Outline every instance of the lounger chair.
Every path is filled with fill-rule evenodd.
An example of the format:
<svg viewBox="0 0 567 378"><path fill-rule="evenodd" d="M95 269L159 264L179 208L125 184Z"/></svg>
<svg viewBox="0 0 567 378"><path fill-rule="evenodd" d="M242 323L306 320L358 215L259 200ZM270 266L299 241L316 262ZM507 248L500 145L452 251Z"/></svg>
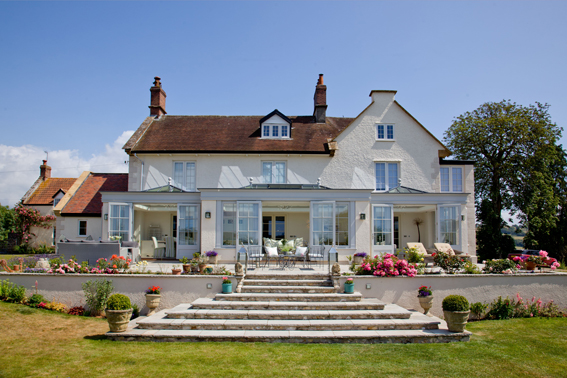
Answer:
<svg viewBox="0 0 567 378"><path fill-rule="evenodd" d="M434 243L435 249L438 251L442 252L447 253L450 255L456 255L469 261L473 261L472 260L471 256L466 253L462 251L454 250L449 243Z"/></svg>

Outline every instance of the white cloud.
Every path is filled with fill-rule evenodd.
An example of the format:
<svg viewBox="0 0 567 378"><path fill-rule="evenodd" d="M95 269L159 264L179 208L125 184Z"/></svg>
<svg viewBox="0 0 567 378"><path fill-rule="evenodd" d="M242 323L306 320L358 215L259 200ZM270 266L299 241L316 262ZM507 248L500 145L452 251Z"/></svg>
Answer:
<svg viewBox="0 0 567 378"><path fill-rule="evenodd" d="M39 167L46 156L44 148L32 145L12 146L0 145L0 204L12 206L18 202L39 176ZM88 160L80 157L79 150L63 150L49 151L48 165L52 167L52 177L77 177L84 171L107 173L127 172L128 165L124 163L129 158L121 148L135 131L125 131L111 144L106 144L103 152L93 156Z"/></svg>

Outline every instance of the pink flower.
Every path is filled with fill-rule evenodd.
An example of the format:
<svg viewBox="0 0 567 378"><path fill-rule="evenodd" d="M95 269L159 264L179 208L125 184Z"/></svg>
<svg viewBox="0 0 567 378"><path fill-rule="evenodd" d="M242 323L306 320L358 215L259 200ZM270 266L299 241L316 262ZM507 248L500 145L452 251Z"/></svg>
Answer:
<svg viewBox="0 0 567 378"><path fill-rule="evenodd" d="M546 258L548 256L548 252L541 250L539 253L540 256L544 258Z"/></svg>

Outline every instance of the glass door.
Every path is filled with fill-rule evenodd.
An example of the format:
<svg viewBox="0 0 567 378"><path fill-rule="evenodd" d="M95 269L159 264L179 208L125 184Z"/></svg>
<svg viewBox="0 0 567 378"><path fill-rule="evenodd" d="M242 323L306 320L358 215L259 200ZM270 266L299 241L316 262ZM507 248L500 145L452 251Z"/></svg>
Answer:
<svg viewBox="0 0 567 378"><path fill-rule="evenodd" d="M461 250L461 205L439 205L437 210L438 236L439 243L449 243L453 249Z"/></svg>
<svg viewBox="0 0 567 378"><path fill-rule="evenodd" d="M335 201L322 201L320 202L312 202L311 205L311 223L310 221L312 231L311 234L311 245L320 246L318 245L330 246L335 245Z"/></svg>
<svg viewBox="0 0 567 378"><path fill-rule="evenodd" d="M373 222L372 220L373 249L373 253L393 253L394 249L393 232L394 228L393 219L393 205L373 205L372 210Z"/></svg>
<svg viewBox="0 0 567 378"><path fill-rule="evenodd" d="M260 245L261 226L261 202L257 201L237 201L237 237L238 245L242 245L246 246L251 245Z"/></svg>
<svg viewBox="0 0 567 378"><path fill-rule="evenodd" d="M177 259L185 256L192 259L192 253L200 251L200 237L199 233L200 219L200 205L195 204L191 205L185 205L182 204L178 205L177 226Z"/></svg>

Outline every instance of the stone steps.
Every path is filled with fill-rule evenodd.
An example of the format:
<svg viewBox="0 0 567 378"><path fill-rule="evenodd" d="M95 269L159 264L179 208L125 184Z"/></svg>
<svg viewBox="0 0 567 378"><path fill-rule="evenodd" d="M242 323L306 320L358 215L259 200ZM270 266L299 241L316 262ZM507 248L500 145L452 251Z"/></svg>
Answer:
<svg viewBox="0 0 567 378"><path fill-rule="evenodd" d="M277 285L286 286L325 286L332 287L332 282L327 279L302 279L288 280L260 279L245 279L243 287L250 286L279 286Z"/></svg>
<svg viewBox="0 0 567 378"><path fill-rule="evenodd" d="M217 294L215 298L216 301L230 301L234 302L239 301L271 301L300 302L337 302L360 301L362 297L361 293L356 292L352 294L336 293L245 293Z"/></svg>
<svg viewBox="0 0 567 378"><path fill-rule="evenodd" d="M212 309L235 310L239 309L246 310L382 310L385 304L378 301L364 300L353 302L317 302L309 301L305 302L299 301L232 301L224 300L220 301L209 298L199 298L193 302L193 308L202 309Z"/></svg>
<svg viewBox="0 0 567 378"><path fill-rule="evenodd" d="M313 280L317 280L330 281L329 274L321 273L296 274L290 273L273 274L267 273L259 272L257 273L249 273L246 275L245 282L251 280L259 280L282 281L294 281Z"/></svg>
<svg viewBox="0 0 567 378"><path fill-rule="evenodd" d="M169 342L255 342L316 343L361 343L365 344L384 343L443 343L459 341L469 341L471 333L467 331L460 333L453 333L443 329L411 330L373 330L355 331L351 330L325 331L293 331L283 330L277 331L255 330L159 330L152 329L150 330L137 328L121 333L107 333L108 338L119 341L146 341Z"/></svg>
<svg viewBox="0 0 567 378"><path fill-rule="evenodd" d="M335 293L334 287L330 286L286 286L282 285L268 286L262 286L244 285L241 290L242 293Z"/></svg>

